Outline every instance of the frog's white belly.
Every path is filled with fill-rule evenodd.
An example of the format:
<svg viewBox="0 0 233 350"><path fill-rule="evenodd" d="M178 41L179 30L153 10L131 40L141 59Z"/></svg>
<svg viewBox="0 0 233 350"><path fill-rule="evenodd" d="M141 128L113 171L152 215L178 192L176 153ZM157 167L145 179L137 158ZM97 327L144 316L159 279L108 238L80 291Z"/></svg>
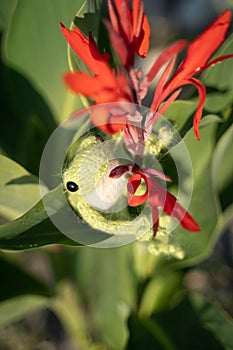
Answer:
<svg viewBox="0 0 233 350"><path fill-rule="evenodd" d="M92 207L98 210L107 210L115 205L116 203L119 199L124 194L126 186L126 181L125 177L123 177L116 179L109 178L107 174L105 174L98 183L93 191L85 195L85 198L88 204Z"/></svg>

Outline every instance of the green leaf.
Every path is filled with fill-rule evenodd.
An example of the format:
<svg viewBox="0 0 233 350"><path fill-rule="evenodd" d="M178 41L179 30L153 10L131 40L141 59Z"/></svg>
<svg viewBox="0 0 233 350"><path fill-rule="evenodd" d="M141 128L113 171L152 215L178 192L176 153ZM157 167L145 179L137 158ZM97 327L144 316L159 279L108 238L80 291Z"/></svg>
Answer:
<svg viewBox="0 0 233 350"><path fill-rule="evenodd" d="M180 225L170 234L159 231L154 240L148 243L148 251L161 259L160 263L164 263L174 267L195 264L205 258L212 251L214 242L213 237L215 237L214 231L218 223L219 211L217 197L212 185L211 174L211 165L213 153L215 146L215 139L220 118L216 116L212 115L204 117L201 122L200 133L201 141L197 142L192 129L186 134L183 140L189 153L192 162L193 170L193 179L186 167L186 163L184 163L183 154L180 150L179 144L170 150L170 156L163 158L163 164L167 164L164 172L173 179L169 171L174 171L174 162L173 167L169 167L170 163L170 158L176 159L176 163L181 165L180 170L182 169L182 181L179 185L182 192L179 196L180 204L187 199L187 195L192 187L192 180L194 186L191 195L191 201L187 210L197 222L201 228L200 232L193 233L183 229ZM177 197L177 189L174 185L167 188ZM163 216L160 221L165 220L171 220L167 217ZM168 222L164 222L165 228Z"/></svg>
<svg viewBox="0 0 233 350"><path fill-rule="evenodd" d="M37 177L32 175L17 163L4 156L0 155L0 167L1 171L0 182L0 217L4 220L13 220L21 216L29 210L36 202L40 200L41 196L40 192L39 181Z"/></svg>
<svg viewBox="0 0 233 350"><path fill-rule="evenodd" d="M190 117L191 117L195 110L197 105L195 102L191 101L178 100L174 102L173 102L164 114L164 118L165 117L175 126L176 130L180 132L183 136L192 126L192 121Z"/></svg>
<svg viewBox="0 0 233 350"><path fill-rule="evenodd" d="M10 299L0 303L0 326L4 326L10 323L17 321L22 318L29 313L37 310L47 306L48 302L48 298L36 295L26 295L22 296L19 296L12 299Z"/></svg>
<svg viewBox="0 0 233 350"><path fill-rule="evenodd" d="M188 149L193 165L193 177L194 185L191 202L188 210L198 223L201 229L201 231L197 233L192 233L185 230L179 226L173 233L174 240L177 242L184 251L185 256L183 262L180 263L184 265L195 264L205 257L212 251L214 242L213 241L214 231L217 225L219 213L219 209L216 194L212 184L211 173L211 165L213 153L215 146L215 137L220 118L211 115L206 117L201 121L200 135L201 141L197 142L193 133L193 130L189 131L184 138L184 141Z"/></svg>
<svg viewBox="0 0 233 350"><path fill-rule="evenodd" d="M167 271L157 272L155 276L151 278L146 287L141 300L139 311L139 315L143 317L150 316L153 312L157 312L162 310L166 308L170 305L172 305L172 303L176 297L176 292L180 290L182 279L183 273L175 271Z"/></svg>
<svg viewBox="0 0 233 350"><path fill-rule="evenodd" d="M6 36L5 46L5 59L6 63L17 70L27 78L35 87L49 106L58 122L68 117L68 115L76 109L81 106L79 98L75 95L68 92L62 80L62 75L68 70L66 52L66 42L59 28L59 20L66 25L71 22L78 8L82 7L84 0L78 0L74 2L65 2L61 0L55 0L49 1L43 0L39 1L35 0L30 1L24 0L20 0L17 5L11 20L11 24L8 32Z"/></svg>
<svg viewBox="0 0 233 350"><path fill-rule="evenodd" d="M51 222L44 207L43 201L46 201L46 205L56 211L63 210L63 202L59 200L60 189L59 188L47 193L44 198L35 205L29 211L19 218L6 224L0 225L0 247L3 249L21 250L51 244L64 244L79 245L78 243L74 242L59 231Z"/></svg>
<svg viewBox="0 0 233 350"><path fill-rule="evenodd" d="M192 296L184 298L176 307L153 315L151 318L139 318L135 315L132 315L129 320L130 337L127 346L127 350L135 350L145 348L149 350L155 349L158 350L184 350L188 349L193 350L199 349L224 350L228 350L232 349L232 337L233 325L232 320L225 315L221 308L199 296Z"/></svg>
<svg viewBox="0 0 233 350"><path fill-rule="evenodd" d="M1 31L8 27L7 26L9 22L10 17L12 13L13 12L15 7L18 0L3 0L1 1L0 12L0 31Z"/></svg>
<svg viewBox="0 0 233 350"><path fill-rule="evenodd" d="M212 67L208 68L203 76L202 80L203 82L206 86L210 86L216 88L220 90L231 89L233 88L233 60L232 58L224 61L219 64L217 64ZM233 53L233 35L231 35L224 43L221 47L213 57L213 58L218 57L222 55L231 54Z"/></svg>
<svg viewBox="0 0 233 350"><path fill-rule="evenodd" d="M213 113L217 113L222 111L230 105L232 104L233 100L233 91L231 90L227 91L221 92L211 92L207 94L207 97L205 103L205 109L210 112Z"/></svg>
<svg viewBox="0 0 233 350"><path fill-rule="evenodd" d="M233 174L232 162L233 146L233 124L223 135L220 139L215 150L213 158L212 173L213 182L216 189L219 193L221 201L223 208L232 203Z"/></svg>
<svg viewBox="0 0 233 350"><path fill-rule="evenodd" d="M123 349L128 336L126 321L128 317L130 310L135 307L135 287L130 266L131 261L130 258L131 245L113 249L93 249L87 248L78 251L76 256L77 278L77 284L85 301L89 306L94 323L94 326L100 334L102 341L111 349Z"/></svg>

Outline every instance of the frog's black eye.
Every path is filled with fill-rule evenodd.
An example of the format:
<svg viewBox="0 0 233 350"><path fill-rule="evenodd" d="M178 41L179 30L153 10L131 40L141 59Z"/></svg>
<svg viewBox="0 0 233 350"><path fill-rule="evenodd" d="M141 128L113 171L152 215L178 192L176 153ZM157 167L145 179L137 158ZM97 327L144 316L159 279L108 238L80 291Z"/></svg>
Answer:
<svg viewBox="0 0 233 350"><path fill-rule="evenodd" d="M97 134L95 135L96 139L97 140L103 142L104 142L104 140L101 135Z"/></svg>
<svg viewBox="0 0 233 350"><path fill-rule="evenodd" d="M79 188L78 186L75 182L69 181L66 183L66 186L67 190L71 192L76 192Z"/></svg>

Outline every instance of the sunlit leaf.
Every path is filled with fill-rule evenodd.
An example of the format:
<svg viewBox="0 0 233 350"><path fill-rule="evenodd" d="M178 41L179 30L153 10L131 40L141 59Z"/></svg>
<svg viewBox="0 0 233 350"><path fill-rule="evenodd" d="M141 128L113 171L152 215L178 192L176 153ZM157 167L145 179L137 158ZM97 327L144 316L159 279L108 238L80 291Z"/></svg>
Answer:
<svg viewBox="0 0 233 350"><path fill-rule="evenodd" d="M0 211L0 215L2 219L10 220L14 220L30 210L41 197L39 185L39 181L37 177L32 175L17 163L4 156L0 155Z"/></svg>
<svg viewBox="0 0 233 350"><path fill-rule="evenodd" d="M42 200L41 200L21 217L13 221L7 223L0 226L0 247L3 249L17 250L28 249L50 244L73 244L78 245L59 231L51 222L44 207ZM61 210L63 203L60 202L57 196L57 190L48 192L44 199L49 207L50 204L54 209Z"/></svg>

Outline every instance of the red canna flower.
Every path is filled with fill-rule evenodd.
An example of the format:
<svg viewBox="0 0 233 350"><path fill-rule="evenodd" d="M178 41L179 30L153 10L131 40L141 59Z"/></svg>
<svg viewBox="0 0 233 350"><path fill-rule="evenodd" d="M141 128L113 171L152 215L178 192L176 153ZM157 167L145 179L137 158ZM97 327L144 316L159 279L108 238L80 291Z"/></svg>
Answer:
<svg viewBox="0 0 233 350"><path fill-rule="evenodd" d="M190 45L184 40L180 40L167 47L158 57L144 78L139 70L134 69L135 54L146 58L149 46L150 29L141 0L132 0L132 9L129 0L108 0L109 15L110 19L105 21L113 48L119 56L120 64L116 70L112 68L109 63L110 55L106 53L101 54L91 34L88 39L76 26L73 31L66 28L61 24L62 31L66 39L74 51L88 67L91 73L78 71L67 73L64 78L66 83L75 93L83 95L93 100L97 104L101 104L101 113L91 112L91 121L106 133L113 134L122 130L126 147L135 157L135 163L142 164L145 142L157 120L178 96L185 85L192 85L196 87L199 95L199 102L194 117L193 123L195 136L199 140L199 126L203 111L206 94L206 88L196 76L209 67L228 58L232 58L233 54L221 56L211 60L213 54L223 42L230 24L231 14L228 9L221 15L196 39ZM119 177L126 173L130 174L127 187L128 206L137 206L147 202L152 209L153 229L156 235L159 223L159 215L158 208L162 209L164 213L175 218L185 229L195 232L200 230L198 225L187 211L180 205L175 197L156 181L156 177L170 182L170 179L154 169L142 168L130 165L120 165L111 171L110 177L115 178ZM165 69L156 87L150 113L143 117L135 105L141 106L149 85L165 65ZM177 70L173 72L178 53L185 48L187 49L185 58L180 64ZM137 195L137 190L143 181L146 189L143 195ZM118 108L112 108L108 102L121 102ZM135 108L128 107L130 105Z"/></svg>
<svg viewBox="0 0 233 350"><path fill-rule="evenodd" d="M200 231L200 228L188 212L180 205L175 197L156 181L156 177L166 181L172 181L167 177L155 169L145 168L139 168L138 166L126 165L120 165L111 171L109 176L112 178L117 178L128 172L131 176L128 181L127 189L128 205L133 207L140 205L146 202L151 206L152 210L153 230L155 235L158 229L159 221L159 216L158 207L162 208L163 212L170 216L174 217L182 227L189 231L194 232ZM135 194L142 182L144 180L146 187L145 193L141 195L137 195Z"/></svg>
<svg viewBox="0 0 233 350"><path fill-rule="evenodd" d="M77 71L66 73L64 79L73 92L83 95L94 100L98 104L116 101L124 101L133 102L133 99L128 76L122 71L114 72L111 68L108 63L110 57L107 53L102 54L100 53L96 44L90 33L88 38L80 31L78 27L75 27L74 31L65 28L63 24L60 24L61 29L66 39L71 47L91 71L94 75L84 72ZM105 110L104 113L101 117L103 119L97 121L98 115L92 115L91 118L93 123L99 125L100 123L107 124L104 131L111 134L119 131L126 123L126 116L122 123L114 127L111 126L112 120L108 120L107 112Z"/></svg>
<svg viewBox="0 0 233 350"><path fill-rule="evenodd" d="M134 66L134 62L135 54L136 53L141 57L145 58L147 55L149 47L150 31L150 27L146 16L144 12L143 3L139 0L132 0L132 9L130 9L129 4L130 0L114 0L115 8L114 8L112 0L108 0L108 4L109 12L111 23L108 21L104 21L108 29L111 42L115 50L118 54L122 64L126 67L127 70ZM121 15L124 14L124 17Z"/></svg>
<svg viewBox="0 0 233 350"><path fill-rule="evenodd" d="M186 55L177 70L169 80L170 75L175 63L177 53L183 49L186 45L185 41L179 41L164 50L158 58L148 73L143 80L141 85L141 89L144 90L157 74L162 66L167 63L168 64L159 82L155 92L153 101L150 108L155 111L159 111L161 115L177 97L180 92L182 87L189 84L193 85L197 88L199 96L199 103L194 116L194 123L193 121L195 135L198 141L200 139L199 132L199 126L202 115L206 94L206 89L202 82L198 80L195 76L207 68L223 60L233 57L233 54L221 56L209 61L210 58L223 41L230 24L231 16L231 12L227 9L223 14L216 19L201 35L190 44L188 45ZM166 99L166 103L162 104Z"/></svg>
<svg viewBox="0 0 233 350"><path fill-rule="evenodd" d="M111 22L105 21L114 48L118 54L122 64L126 69L119 68L115 72L108 63L110 57L107 53L101 54L90 33L88 39L76 26L73 32L61 25L61 29L69 44L94 75L79 71L67 73L65 77L66 84L76 93L83 95L94 100L96 104L121 101L133 102L140 105L147 92L148 86L163 66L168 64L158 83L151 106L151 110L162 114L178 96L183 86L188 85L193 85L198 89L199 101L193 123L195 136L199 141L199 126L203 111L206 94L205 86L195 76L209 67L225 59L232 58L233 54L226 55L210 60L210 58L223 41L230 24L231 14L228 9L220 16L196 39L189 46L185 40L181 40L171 45L162 52L144 78L141 80L141 72L133 69L135 52L144 58L147 54L149 45L150 29L148 22L143 10L143 3L139 0L132 0L132 10L129 6L129 0L115 0L113 5L112 1L108 0L110 18ZM122 111L119 127L105 127L105 131L111 134L125 128L128 123L127 117ZM176 61L177 54L187 46L187 54L175 73L170 77ZM147 117L144 125L137 125L145 128L147 132L152 128L157 119L157 114L155 118ZM106 110L102 121L109 123L116 121L110 119ZM92 122L96 125L100 125L98 116L92 116ZM123 18L120 13L126 14Z"/></svg>

